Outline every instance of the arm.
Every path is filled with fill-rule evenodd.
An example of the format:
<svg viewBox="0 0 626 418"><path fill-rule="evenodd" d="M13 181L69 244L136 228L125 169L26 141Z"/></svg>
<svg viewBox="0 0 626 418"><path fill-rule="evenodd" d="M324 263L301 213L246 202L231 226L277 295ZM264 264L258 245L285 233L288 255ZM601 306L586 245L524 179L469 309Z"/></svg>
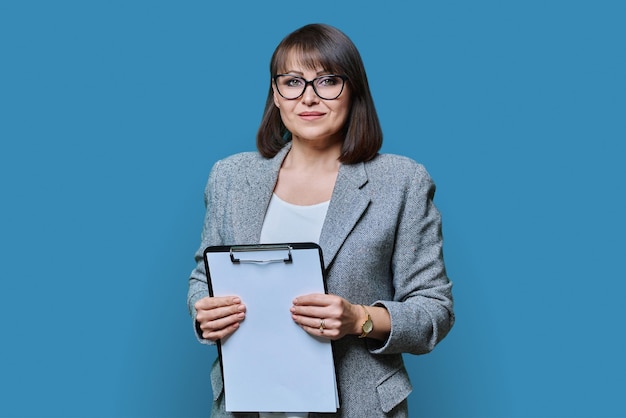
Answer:
<svg viewBox="0 0 626 418"><path fill-rule="evenodd" d="M360 335L361 326L366 318L358 304L367 304L374 323L374 332L367 340L372 353L391 354L407 352L416 354L428 352L446 335L454 321L452 307L451 284L446 275L443 259L440 215L433 203L435 186L422 166L403 158L393 160L391 167L386 159L370 169L370 191L363 187L364 193L374 193L376 200L359 219L343 242L343 246L329 273L332 283L332 293L339 296L298 297L292 309L293 319L307 331L319 336L321 319L325 319L325 325L337 331L325 330L323 335L335 339L348 335ZM346 213L352 214L364 207L358 192L350 194L350 202L340 202L344 211L334 213L340 217ZM341 230L331 229L346 223L344 219L330 221L329 234L341 234ZM393 182L394 187L381 192L380 187ZM320 309L335 306L332 310ZM350 206L352 202L358 202L354 207Z"/></svg>
<svg viewBox="0 0 626 418"><path fill-rule="evenodd" d="M214 202L217 197L216 187L219 177L219 160L214 166L209 177L205 191L205 201L206 211L201 238L201 244L195 255L196 267L190 275L187 302L196 336L201 343L212 343L234 332L245 318L245 307L239 298L233 296L227 297L209 297L207 279L203 256L204 249L211 245L218 245L222 242L216 220L221 219Z"/></svg>
<svg viewBox="0 0 626 418"><path fill-rule="evenodd" d="M392 327L389 337L381 346L370 346L373 352L382 354L404 352L419 354L430 352L447 334L454 324L453 301L451 291L452 285L447 276L443 256L443 238L441 228L441 216L433 202L435 186L430 177L423 167L418 165L407 193L406 203L400 215L392 259L393 281L395 296L393 301L378 300L374 305L384 307L390 315Z"/></svg>

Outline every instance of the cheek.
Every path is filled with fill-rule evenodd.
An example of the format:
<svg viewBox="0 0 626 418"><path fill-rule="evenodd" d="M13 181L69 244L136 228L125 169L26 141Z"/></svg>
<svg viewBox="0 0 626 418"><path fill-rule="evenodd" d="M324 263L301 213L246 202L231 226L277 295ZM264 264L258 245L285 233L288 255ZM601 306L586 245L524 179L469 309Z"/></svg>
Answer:
<svg viewBox="0 0 626 418"><path fill-rule="evenodd" d="M350 113L350 108L347 104L346 106L341 108L342 109L338 109L337 113L342 122L342 123L346 123L349 117Z"/></svg>
<svg viewBox="0 0 626 418"><path fill-rule="evenodd" d="M335 111L343 116L347 116L350 112L351 106L352 106L351 99L349 95L345 95L345 96L342 95L339 100L336 100L336 106Z"/></svg>

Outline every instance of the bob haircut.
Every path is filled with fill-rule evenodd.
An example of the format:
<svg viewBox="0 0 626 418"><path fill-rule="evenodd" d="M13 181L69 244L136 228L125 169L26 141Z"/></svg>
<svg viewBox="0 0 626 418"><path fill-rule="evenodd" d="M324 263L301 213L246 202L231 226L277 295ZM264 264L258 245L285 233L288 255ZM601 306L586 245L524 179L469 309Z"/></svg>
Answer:
<svg viewBox="0 0 626 418"><path fill-rule="evenodd" d="M263 116L257 135L257 147L261 155L267 158L273 158L291 139L291 134L282 122L279 109L274 105L272 84L274 76L286 71L287 61L292 53L306 69L320 67L331 73L347 76L346 84L351 94L350 112L344 128L345 134L339 161L346 164L351 164L368 161L376 156L382 145L382 131L372 98L361 56L352 41L342 32L332 26L320 24L310 24L296 30L284 38L273 53L270 64L270 86Z"/></svg>

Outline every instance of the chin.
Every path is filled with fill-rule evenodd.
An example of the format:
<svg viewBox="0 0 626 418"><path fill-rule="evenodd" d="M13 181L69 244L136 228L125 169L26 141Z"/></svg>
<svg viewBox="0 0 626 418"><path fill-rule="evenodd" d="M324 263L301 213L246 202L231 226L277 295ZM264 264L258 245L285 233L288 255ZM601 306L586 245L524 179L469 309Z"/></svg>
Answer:
<svg viewBox="0 0 626 418"><path fill-rule="evenodd" d="M307 141L314 142L314 141L321 142L341 142L342 138L340 134L336 133L320 132L303 132L297 133L292 135L292 137L303 141Z"/></svg>

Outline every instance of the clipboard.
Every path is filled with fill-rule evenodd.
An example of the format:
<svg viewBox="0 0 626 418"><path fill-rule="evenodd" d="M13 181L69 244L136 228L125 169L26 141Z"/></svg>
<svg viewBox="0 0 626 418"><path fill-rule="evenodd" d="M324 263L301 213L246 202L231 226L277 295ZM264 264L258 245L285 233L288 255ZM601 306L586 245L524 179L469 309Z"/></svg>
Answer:
<svg viewBox="0 0 626 418"><path fill-rule="evenodd" d="M326 293L322 251L318 244L311 243L287 243L235 246L210 246L205 249L204 258L210 296L238 295L247 307L246 318L237 331L217 343L222 372L226 410L230 412L336 412L339 406L337 383L330 340L311 336L293 321L289 310L295 297L310 293Z"/></svg>

